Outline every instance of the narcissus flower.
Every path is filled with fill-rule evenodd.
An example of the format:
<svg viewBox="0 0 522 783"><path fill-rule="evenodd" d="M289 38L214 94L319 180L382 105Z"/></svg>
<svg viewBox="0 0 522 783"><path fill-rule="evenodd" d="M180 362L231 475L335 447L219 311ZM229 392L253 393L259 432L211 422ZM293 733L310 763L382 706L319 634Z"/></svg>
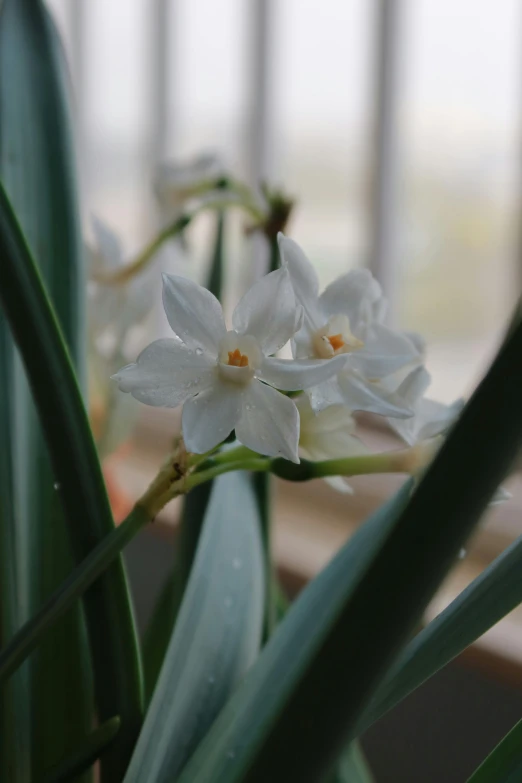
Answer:
<svg viewBox="0 0 522 783"><path fill-rule="evenodd" d="M426 397L424 395L431 382L430 373L423 367L418 367L403 382L400 387L400 395L413 412L413 416L405 420L400 420L393 418L388 419L390 426L407 444L412 445L434 438L447 432L464 407L464 402L461 398L450 405L444 404Z"/></svg>
<svg viewBox="0 0 522 783"><path fill-rule="evenodd" d="M280 233L279 246L284 267L288 269L296 297L304 312L302 328L292 341L293 353L296 358L314 358L325 361L339 355L346 355L347 361L336 376L310 390L309 395L313 410L319 411L333 404L342 404L353 410L362 410L388 416L407 417L412 413L399 397L379 383L381 379L420 359L418 350L410 338L382 324L386 305L380 286L368 271L361 269L351 271L331 284L319 296L319 283L315 270L298 244Z"/></svg>
<svg viewBox="0 0 522 783"><path fill-rule="evenodd" d="M311 358L296 360L277 359L272 356L291 339L301 325L301 310L296 303L288 272L283 268L262 278L241 299L233 313L232 330L227 331L220 303L209 291L183 277L164 275L163 301L166 314L176 339L162 339L153 343L142 352L135 363L123 368L114 377L122 391L129 392L143 403L156 406L175 407L183 403L182 428L187 450L202 454L218 445L235 429L237 439L252 450L270 456L280 455L298 463L299 414L293 401L276 390L301 390L322 382L338 372L347 360L345 356L334 357L328 361Z"/></svg>
<svg viewBox="0 0 522 783"><path fill-rule="evenodd" d="M190 160L165 162L159 165L156 171L154 181L154 189L160 203L166 211L170 210L175 212L180 209L186 200L198 195L217 180L225 176L226 172L224 165L218 156L211 152L205 152Z"/></svg>
<svg viewBox="0 0 522 783"><path fill-rule="evenodd" d="M428 449L425 454L432 458L442 443L443 439L457 419L466 404L462 398L448 405L423 396L431 383L431 377L425 368L419 367L410 374L401 384L401 395L410 406L413 411L413 416L406 420L401 420L389 418L388 421L393 430L409 445L426 444ZM489 505L494 505L510 500L511 494L501 485L496 491Z"/></svg>
<svg viewBox="0 0 522 783"><path fill-rule="evenodd" d="M91 333L97 336L109 329L113 332L113 342L119 347L127 330L143 321L150 311L154 302L154 291L156 283L156 270L149 267L145 273L127 282L119 284L106 284L92 279L89 284L88 314ZM107 225L98 218L93 216L92 223L95 245L87 247L89 258L89 273L92 278L104 278L117 271L126 261L119 238Z"/></svg>
<svg viewBox="0 0 522 783"><path fill-rule="evenodd" d="M356 456L370 453L369 449L355 436L356 423L347 407L342 405L333 405L315 414L306 395L302 395L295 400L300 414L300 424L299 451L302 457L315 461ZM324 480L339 491L351 493L353 491L345 479L339 476L331 476Z"/></svg>

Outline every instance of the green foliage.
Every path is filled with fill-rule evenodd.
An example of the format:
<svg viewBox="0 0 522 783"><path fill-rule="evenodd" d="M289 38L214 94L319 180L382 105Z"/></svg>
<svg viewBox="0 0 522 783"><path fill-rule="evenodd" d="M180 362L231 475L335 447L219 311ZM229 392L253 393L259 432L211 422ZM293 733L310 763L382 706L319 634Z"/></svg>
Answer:
<svg viewBox="0 0 522 783"><path fill-rule="evenodd" d="M467 783L518 783L522 778L522 721L519 721L497 746L469 779Z"/></svg>
<svg viewBox="0 0 522 783"><path fill-rule="evenodd" d="M192 490L185 498L179 533L176 540L176 551L175 562L162 590L144 638L143 649L144 668L147 702L149 702L155 687L187 585L196 551L213 482L209 482Z"/></svg>
<svg viewBox="0 0 522 783"><path fill-rule="evenodd" d="M408 500L411 486L406 486L394 499L383 506L355 535L327 567L310 583L290 609L278 630L271 638L242 685L232 697L181 775L180 783L216 781L243 780L255 766L254 759L271 729L275 720L283 711L291 693L305 681L307 665L321 648L325 637L334 622L340 606L352 592ZM283 779L291 775L297 751L288 749L289 759L279 767L279 773ZM318 721L313 720L314 712L303 716L316 729ZM277 754L279 760L286 749L281 746ZM316 744L312 742L308 753L313 753ZM306 753L306 748L302 744L299 753ZM321 712L321 722L328 717ZM229 753L234 753L232 762Z"/></svg>
<svg viewBox="0 0 522 783"><path fill-rule="evenodd" d="M362 717L358 727L360 733L406 696L453 659L522 602L522 538L519 538L498 557L455 599L407 645L387 675Z"/></svg>
<svg viewBox="0 0 522 783"><path fill-rule="evenodd" d="M121 721L118 715L103 724L85 738L73 751L68 753L58 764L47 772L42 779L42 783L65 783L76 781L81 774L90 769L97 760L103 755L114 740L121 726Z"/></svg>
<svg viewBox="0 0 522 783"><path fill-rule="evenodd" d="M62 53L54 26L41 2L4 0L0 14L0 173L46 282L77 369L83 374L83 319L85 281L69 125ZM72 567L69 537L54 487L55 479L21 364L14 355L5 323L0 325L5 350L1 375L12 399L2 399L2 414L12 419L12 437L0 439L5 459L11 460L13 519L4 527L4 539L11 538L11 547L4 541L2 571L6 570L17 585L18 605L5 608L5 640L17 630ZM35 775L61 755L65 746L87 732L92 718L89 657L82 610L78 604L56 627L28 664L9 684L1 710L10 713L8 692L20 689L12 730L18 739L12 743L7 732L2 731L0 743L0 766L16 755L18 744L24 759L11 762L25 768L30 759ZM28 775L12 768L2 778L26 780ZM29 722L29 714L39 714L40 720ZM10 354L8 370L5 353ZM23 724L17 722L25 712Z"/></svg>
<svg viewBox="0 0 522 783"><path fill-rule="evenodd" d="M0 189L0 300L23 360L47 441L55 474L60 482L59 494L69 528L74 552L78 560L88 555L94 543L113 530L113 523L100 468L86 415L73 371L52 309L3 189ZM114 780L122 772L139 727L141 715L141 681L134 627L123 568L121 562L115 563L84 597L95 676L98 712L102 720L110 707L120 707L111 711L122 716L122 729L106 761Z"/></svg>
<svg viewBox="0 0 522 783"><path fill-rule="evenodd" d="M194 561L180 611L157 684L125 783L167 783L176 777L247 670L257 657L261 640L264 597L264 567L258 515L254 496L248 477L240 473L232 473L215 479Z"/></svg>
<svg viewBox="0 0 522 783"><path fill-rule="evenodd" d="M158 475L156 482L116 530L82 397L85 370L84 265L68 114L67 81L60 44L42 0L4 0L0 8L0 558L0 778L11 783L89 781L99 759L102 783L195 783L261 783L270 780L340 783L371 783L372 776L356 737L522 601L522 537L505 551L440 615L412 639L422 613L474 529L487 502L515 460L522 441L522 327L519 308L497 358L420 482L409 482L366 522L289 608L276 578L271 550L271 475L298 482L335 473L339 460L290 462L261 457L245 449L213 451L199 459L181 449ZM186 498L174 567L157 605L143 644L149 706L143 723L141 665L121 550L171 496L172 486L178 494L196 486ZM521 724L516 725L470 779L470 783L514 783L522 777ZM280 266L276 232L285 226L292 204L281 194L264 189L269 212L261 216L249 193L236 184L236 205L243 203L270 240L269 270ZM219 204L207 287L221 300L225 281L225 211ZM163 230L110 284L127 284L169 237L183 230L198 210ZM369 471L401 466L386 454L352 458Z"/></svg>

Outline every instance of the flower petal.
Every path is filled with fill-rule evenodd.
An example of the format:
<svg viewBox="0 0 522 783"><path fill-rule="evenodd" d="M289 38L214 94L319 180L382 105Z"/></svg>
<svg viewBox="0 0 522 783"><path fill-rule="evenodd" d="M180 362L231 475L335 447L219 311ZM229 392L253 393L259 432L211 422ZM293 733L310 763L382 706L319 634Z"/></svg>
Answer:
<svg viewBox="0 0 522 783"><path fill-rule="evenodd" d="M317 414L333 405L345 405L344 396L340 388L338 378L340 377L337 375L322 383L307 390L307 394L309 398L312 409Z"/></svg>
<svg viewBox="0 0 522 783"><path fill-rule="evenodd" d="M126 366L113 376L121 391L131 393L133 397L148 405L164 407L176 407L189 397L210 387L215 381L217 370L215 364L205 355L200 356L188 350L186 346L176 340L167 338L158 340L149 345L139 356L136 362Z"/></svg>
<svg viewBox="0 0 522 783"><path fill-rule="evenodd" d="M302 249L295 241L278 233L278 244L283 266L288 270L295 295L299 304L303 307L305 322L314 329L320 328L323 324L321 320L317 302L318 302L319 281L315 270Z"/></svg>
<svg viewBox="0 0 522 783"><path fill-rule="evenodd" d="M331 283L320 296L319 303L323 317L326 321L332 316L339 314L344 314L348 316L352 332L359 337L367 322L374 320L379 309L382 298L382 291L379 284L367 269L354 269Z"/></svg>
<svg viewBox="0 0 522 783"><path fill-rule="evenodd" d="M412 416L413 411L397 394L386 390L381 384L368 382L355 371L339 373L338 380L345 404L355 411L365 411L398 418L407 418Z"/></svg>
<svg viewBox="0 0 522 783"><path fill-rule="evenodd" d="M290 398L286 397L271 387L254 380L244 392L242 413L236 428L236 437L242 444L259 453L270 456L281 456L299 464L298 450L299 428L299 416L296 406Z"/></svg>
<svg viewBox="0 0 522 783"><path fill-rule="evenodd" d="M213 357L217 357L219 343L226 333L226 329L221 305L211 292L185 277L163 274L163 305L170 325L174 332L188 348L196 351L203 350Z"/></svg>
<svg viewBox="0 0 522 783"><path fill-rule="evenodd" d="M304 390L317 385L336 375L345 368L347 358L347 354L342 354L330 359L301 359L289 360L265 357L261 366L256 372L256 377L279 389L290 391Z"/></svg>
<svg viewBox="0 0 522 783"><path fill-rule="evenodd" d="M274 353L289 341L299 327L298 317L300 309L296 302L289 275L286 269L279 269L263 277L251 287L238 303L233 314L232 321L234 330L241 334L248 334L254 336L260 344L264 353L269 354Z"/></svg>
<svg viewBox="0 0 522 783"><path fill-rule="evenodd" d="M418 352L412 341L402 333L393 330L376 322L367 329L364 347L351 355L351 365L368 378L382 378L420 359Z"/></svg>
<svg viewBox="0 0 522 783"><path fill-rule="evenodd" d="M427 398L416 399L414 407L414 414L412 418L400 421L395 418L389 419L389 423L392 428L407 444L412 445L433 438L446 432L459 415L464 405L464 400L458 400L451 405L447 405ZM418 376L418 388L420 388L421 376Z"/></svg>
<svg viewBox="0 0 522 783"><path fill-rule="evenodd" d="M212 388L207 389L196 397L185 402L182 413L182 430L187 450L197 453L204 453L213 448L223 441L235 427L241 412L242 397L244 393L243 387L236 387L232 384L223 383L218 379Z"/></svg>

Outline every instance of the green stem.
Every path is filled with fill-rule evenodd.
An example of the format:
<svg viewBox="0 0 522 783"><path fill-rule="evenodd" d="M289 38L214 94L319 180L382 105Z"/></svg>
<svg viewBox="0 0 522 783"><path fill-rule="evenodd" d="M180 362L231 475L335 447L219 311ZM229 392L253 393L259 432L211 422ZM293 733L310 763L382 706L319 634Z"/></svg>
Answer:
<svg viewBox="0 0 522 783"><path fill-rule="evenodd" d="M235 470L265 471L269 470L270 460L266 458L258 458L236 463L228 463L214 466L204 471L174 480L167 470L162 470L151 486L124 521L98 544L42 606L38 613L18 631L0 653L0 682L13 673L36 646L41 637L102 574L130 541L159 511L172 498L224 473Z"/></svg>
<svg viewBox="0 0 522 783"><path fill-rule="evenodd" d="M36 615L23 626L0 652L0 683L15 671L38 644L44 632L51 627L98 578L107 568L136 534L150 519L144 508L137 505L122 524L103 539L99 545L74 569L68 577L43 605Z"/></svg>
<svg viewBox="0 0 522 783"><path fill-rule="evenodd" d="M242 191L238 195L233 190L227 198L215 203L204 201L190 212L177 217L174 221L170 223L143 249L133 261L120 268L114 273L107 275L95 275L94 279L102 284L113 285L127 282L146 267L163 244L168 240L182 233L198 214L208 209L221 210L225 207L240 207L257 220L261 220L265 217L255 205L251 197L246 201Z"/></svg>
<svg viewBox="0 0 522 783"><path fill-rule="evenodd" d="M270 239L270 249L269 268L269 272L276 271L280 266L280 261L278 244L277 237L275 237Z"/></svg>
<svg viewBox="0 0 522 783"><path fill-rule="evenodd" d="M297 482L332 476L349 476L388 473L412 473L422 466L425 453L423 449L416 446L412 448L374 454L332 459L315 462L302 459L299 465L280 458L272 460L270 469L272 473L284 479Z"/></svg>
<svg viewBox="0 0 522 783"><path fill-rule="evenodd" d="M184 492L187 492L194 487L225 473L237 470L246 470L256 472L266 472L270 470L271 466L271 459L257 456L250 459L246 459L238 461L219 463L199 472L194 473L184 480Z"/></svg>
<svg viewBox="0 0 522 783"><path fill-rule="evenodd" d="M240 445L232 449L222 451L212 457L212 462L220 464L230 462L238 462L244 459L254 459L260 457L257 453L242 445Z"/></svg>
<svg viewBox="0 0 522 783"><path fill-rule="evenodd" d="M315 477L361 475L396 472L410 472L410 466L412 455L412 449L405 449L396 451L336 459L332 459L316 462L314 466Z"/></svg>
<svg viewBox="0 0 522 783"><path fill-rule="evenodd" d="M119 284L126 282L143 270L152 259L164 242L180 234L190 223L197 213L197 210L192 214L181 215L173 222L168 225L145 247L133 261L118 269L115 273L108 275L97 275L93 277L98 282L110 285Z"/></svg>

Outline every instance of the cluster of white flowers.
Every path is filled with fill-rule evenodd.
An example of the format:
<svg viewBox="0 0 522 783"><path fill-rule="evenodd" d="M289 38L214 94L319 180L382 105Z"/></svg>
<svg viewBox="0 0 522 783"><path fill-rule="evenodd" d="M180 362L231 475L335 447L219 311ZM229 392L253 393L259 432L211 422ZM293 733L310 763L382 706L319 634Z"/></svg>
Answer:
<svg viewBox="0 0 522 783"><path fill-rule="evenodd" d="M163 303L174 337L155 341L142 352L135 363L125 366L114 377L121 389L147 405L173 407L183 404L182 425L186 447L194 453L205 453L220 444L234 429L238 441L259 454L282 457L299 463L298 449L314 459L364 453L364 448L354 435L353 411L369 411L386 417L405 442L412 444L447 430L459 408L448 408L423 397L430 377L423 366L420 339L389 328L383 322L386 307L380 286L366 270L353 270L332 283L320 296L317 275L300 247L293 240L279 235L282 268L261 278L241 299L232 316L232 330L227 330L220 303L209 291L184 277L164 275ZM293 359L277 359L276 353L290 341ZM297 400L283 392L304 392Z"/></svg>

